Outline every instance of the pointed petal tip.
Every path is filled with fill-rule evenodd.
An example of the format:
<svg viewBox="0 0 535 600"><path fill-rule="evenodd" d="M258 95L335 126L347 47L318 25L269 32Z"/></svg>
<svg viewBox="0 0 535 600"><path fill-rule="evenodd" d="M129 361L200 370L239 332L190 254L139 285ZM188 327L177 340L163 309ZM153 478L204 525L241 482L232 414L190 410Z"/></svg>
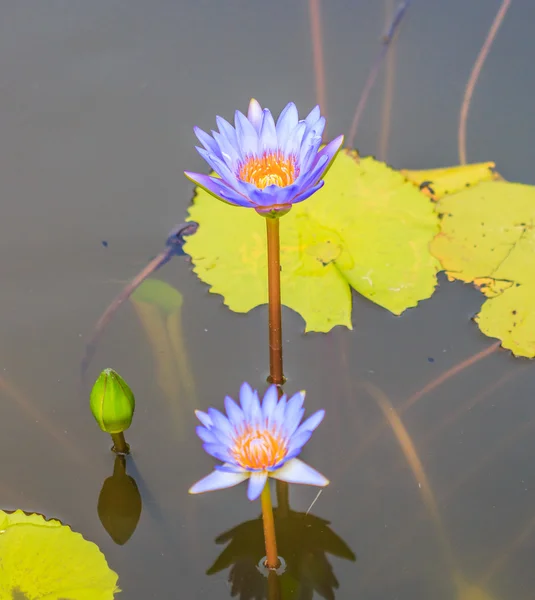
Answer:
<svg viewBox="0 0 535 600"><path fill-rule="evenodd" d="M259 472L257 473L253 473L250 475L248 487L247 492L247 496L250 501L257 500L260 496L266 484L268 477L268 472Z"/></svg>
<svg viewBox="0 0 535 600"><path fill-rule="evenodd" d="M272 473L270 477L291 483L308 485L312 485L320 487L324 487L329 484L329 480L316 470L298 458L292 458L286 463L279 470Z"/></svg>

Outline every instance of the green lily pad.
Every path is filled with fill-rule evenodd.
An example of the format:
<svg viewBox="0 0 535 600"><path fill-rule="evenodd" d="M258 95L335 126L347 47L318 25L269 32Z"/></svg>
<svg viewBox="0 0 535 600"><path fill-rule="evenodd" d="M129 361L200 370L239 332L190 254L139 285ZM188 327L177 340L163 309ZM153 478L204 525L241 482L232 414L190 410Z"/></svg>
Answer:
<svg viewBox="0 0 535 600"><path fill-rule="evenodd" d="M0 510L0 599L23 598L30 600L63 600L67 599L86 600L112 600L117 591L117 575L108 566L104 556L95 544L87 541L80 535L58 521L48 520L38 514L27 515L20 510L10 514Z"/></svg>
<svg viewBox="0 0 535 600"><path fill-rule="evenodd" d="M475 187L442 199L437 203L437 209L442 216L442 232L431 245L431 250L441 262L449 278L473 283L488 297L475 319L484 334L501 340L503 348L510 349L516 356L535 357L535 283L533 279L535 264L535 186L498 181L481 183Z"/></svg>
<svg viewBox="0 0 535 600"><path fill-rule="evenodd" d="M296 205L281 219L281 276L282 302L305 318L306 331L327 332L338 324L351 328L351 288L397 315L432 295L436 285L436 274L440 266L427 247L440 229L432 201L401 174L370 157L359 160L355 152L340 152L326 176L324 187L309 199ZM264 219L254 211L217 201L202 189L197 188L188 219L199 223L198 231L187 238L184 249L192 258L195 273L210 286L210 292L221 294L231 310L243 313L267 302L266 236Z"/></svg>

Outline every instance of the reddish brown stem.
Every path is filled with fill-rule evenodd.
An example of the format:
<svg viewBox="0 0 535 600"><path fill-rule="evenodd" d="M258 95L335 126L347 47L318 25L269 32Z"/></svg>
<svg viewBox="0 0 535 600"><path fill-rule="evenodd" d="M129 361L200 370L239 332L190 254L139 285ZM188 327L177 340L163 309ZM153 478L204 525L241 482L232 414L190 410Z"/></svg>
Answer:
<svg viewBox="0 0 535 600"><path fill-rule="evenodd" d="M269 346L270 368L269 382L279 385L284 384L282 349L282 324L281 301L280 274L280 249L279 226L279 219L266 217L268 268L268 287L269 309Z"/></svg>
<svg viewBox="0 0 535 600"><path fill-rule="evenodd" d="M461 108L458 135L458 144L459 160L460 164L466 164L466 126L470 104L477 81L498 30L502 23L512 0L502 0L502 2L481 49L474 65L467 84L465 90Z"/></svg>
<svg viewBox="0 0 535 600"><path fill-rule="evenodd" d="M323 115L327 117L326 98L325 69L324 64L324 57L322 35L321 6L320 0L308 0L309 9L310 25L313 50L313 57L315 78L316 100L320 107ZM327 132L325 127L323 134L324 140Z"/></svg>

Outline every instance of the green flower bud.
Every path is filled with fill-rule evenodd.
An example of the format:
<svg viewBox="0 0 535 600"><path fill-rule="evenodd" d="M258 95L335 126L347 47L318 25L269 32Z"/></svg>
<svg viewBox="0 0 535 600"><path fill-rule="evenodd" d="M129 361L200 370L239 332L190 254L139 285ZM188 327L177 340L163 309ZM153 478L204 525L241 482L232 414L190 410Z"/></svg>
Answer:
<svg viewBox="0 0 535 600"><path fill-rule="evenodd" d="M100 374L93 387L90 396L90 407L94 417L102 431L112 434L121 433L130 427L135 408L135 398L130 388L121 376L112 369L107 368Z"/></svg>

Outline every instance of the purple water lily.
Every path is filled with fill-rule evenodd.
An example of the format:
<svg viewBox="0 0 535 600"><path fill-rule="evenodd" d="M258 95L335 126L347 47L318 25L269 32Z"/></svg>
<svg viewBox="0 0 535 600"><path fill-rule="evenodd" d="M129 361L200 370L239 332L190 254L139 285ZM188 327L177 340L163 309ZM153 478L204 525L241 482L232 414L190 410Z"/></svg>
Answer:
<svg viewBox="0 0 535 600"><path fill-rule="evenodd" d="M284 394L279 400L277 387L273 385L268 388L261 404L257 391L252 389L247 383L243 383L240 390L240 407L229 397L224 398L227 417L212 407L207 412L195 411L203 426L197 426L197 433L203 442L205 451L225 464L214 467L214 471L193 485L189 492L194 494L231 487L248 479L248 498L253 501L259 497L269 477L292 483L326 486L329 482L325 477L297 457L305 444L324 417L325 411L319 410L302 423L305 392L299 392L288 399Z"/></svg>
<svg viewBox="0 0 535 600"><path fill-rule="evenodd" d="M319 106L315 107L304 120L299 120L295 103L289 103L282 111L276 123L269 109L263 109L257 101L251 99L247 117L238 110L235 115L235 128L220 116L216 118L219 131L210 135L197 127L193 130L204 148L196 148L219 177L185 171L188 178L211 194L230 204L254 208L261 214L279 216L289 211L292 205L308 198L323 186L323 178L343 142L343 135L339 136L319 150L326 119L321 116Z"/></svg>

